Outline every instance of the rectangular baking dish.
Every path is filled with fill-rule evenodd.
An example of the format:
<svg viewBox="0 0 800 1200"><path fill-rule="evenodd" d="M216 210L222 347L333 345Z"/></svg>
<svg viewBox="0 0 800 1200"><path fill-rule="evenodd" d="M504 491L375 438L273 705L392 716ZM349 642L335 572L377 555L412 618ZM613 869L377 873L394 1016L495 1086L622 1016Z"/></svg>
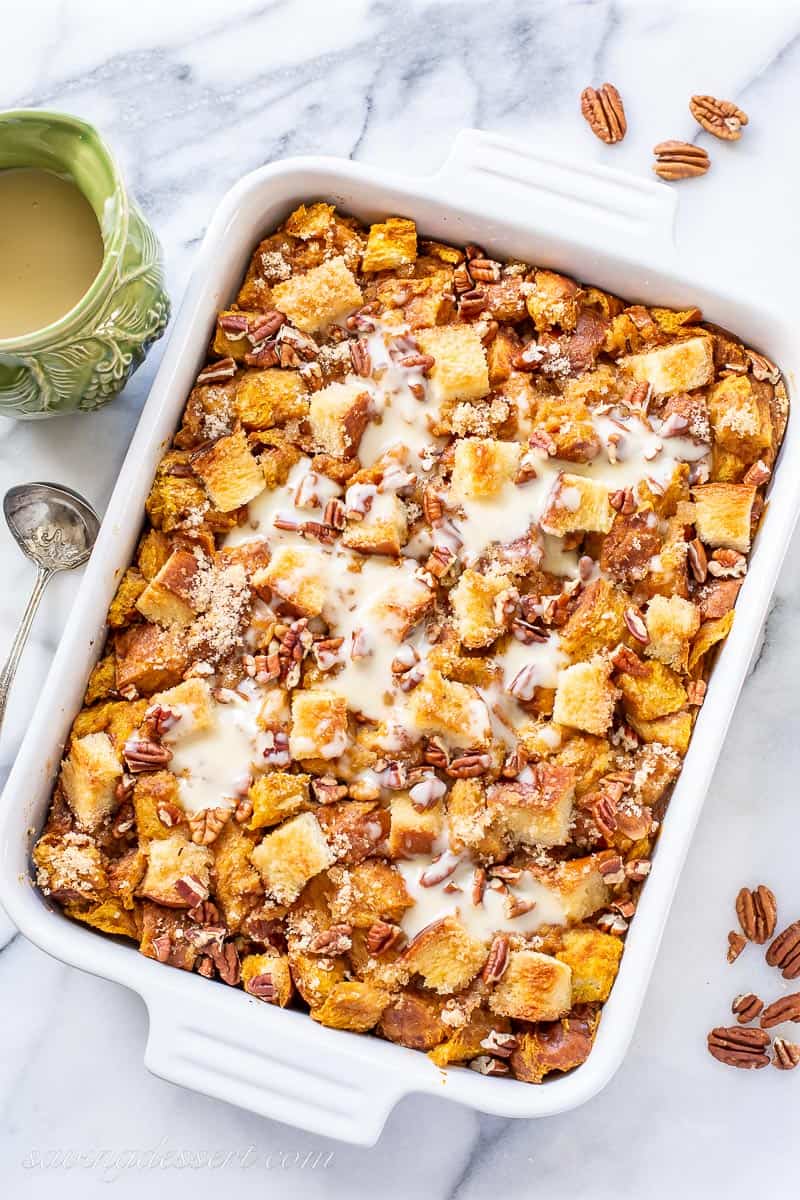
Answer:
<svg viewBox="0 0 800 1200"><path fill-rule="evenodd" d="M306 158L273 163L243 178L223 199L209 227L161 365L122 470L35 714L7 784L0 808L0 899L17 925L38 946L66 962L132 988L143 997L150 1015L145 1065L162 1077L295 1126L362 1145L374 1144L393 1106L406 1094L426 1091L498 1116L547 1116L579 1105L599 1091L617 1070L632 1035L677 881L800 507L800 413L794 405L732 632L720 656L669 811L592 1054L584 1065L539 1087L458 1069L442 1074L424 1055L377 1039L322 1028L302 1013L278 1010L234 990L150 961L133 949L68 920L35 890L30 876L29 847L43 822L64 741L103 641L105 613L139 534L145 497L205 353L216 312L234 295L254 245L302 200L324 198L368 222L394 213L413 217L425 235L458 243L477 241L499 257L517 257L562 271L635 300L674 306L700 305L707 318L731 329L782 366L792 389L797 353L794 331L782 315L715 289L679 259L672 238L675 197L670 188L603 167L578 165L495 136L464 130L440 172L430 178L408 178L343 160Z"/></svg>

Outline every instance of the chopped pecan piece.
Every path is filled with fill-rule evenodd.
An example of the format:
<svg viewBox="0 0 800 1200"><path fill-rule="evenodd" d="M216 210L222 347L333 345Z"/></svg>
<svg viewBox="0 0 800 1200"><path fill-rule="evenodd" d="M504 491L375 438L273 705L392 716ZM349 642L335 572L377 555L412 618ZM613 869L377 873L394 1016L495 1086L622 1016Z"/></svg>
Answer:
<svg viewBox="0 0 800 1200"><path fill-rule="evenodd" d="M729 931L728 938L727 960L731 965L738 958L747 943L747 939L736 931Z"/></svg>
<svg viewBox="0 0 800 1200"><path fill-rule="evenodd" d="M800 1064L800 1044L789 1042L783 1038L776 1038L773 1043L774 1056L772 1062L775 1067L782 1070L792 1070Z"/></svg>

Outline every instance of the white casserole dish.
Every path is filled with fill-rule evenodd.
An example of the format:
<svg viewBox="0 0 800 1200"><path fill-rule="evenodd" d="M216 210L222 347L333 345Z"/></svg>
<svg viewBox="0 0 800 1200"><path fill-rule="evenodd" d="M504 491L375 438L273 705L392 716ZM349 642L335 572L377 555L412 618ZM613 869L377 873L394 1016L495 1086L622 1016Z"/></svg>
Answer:
<svg viewBox="0 0 800 1200"><path fill-rule="evenodd" d="M792 410L768 505L736 611L734 628L720 655L669 812L592 1054L584 1066L537 1087L456 1068L444 1075L423 1055L383 1041L323 1028L301 1013L274 1009L235 990L145 959L138 951L70 921L36 891L31 882L28 852L43 822L64 740L103 642L105 613L138 537L146 494L204 356L216 313L235 293L253 248L301 200L323 197L367 221L398 213L413 217L424 234L458 243L477 241L498 257L513 256L557 269L633 299L680 307L697 303L709 319L731 329L791 373L797 360L794 332L785 318L737 297L720 294L680 263L672 239L675 196L669 188L597 166L579 166L491 135L466 130L457 139L445 166L434 177L411 179L343 160L307 158L274 163L245 177L226 195L211 222L162 362L113 495L39 704L9 779L0 808L0 899L23 933L43 949L68 963L129 986L144 998L150 1019L145 1065L163 1077L289 1124L355 1143L374 1144L395 1102L408 1093L429 1092L508 1118L550 1115L580 1104L604 1087L620 1063L634 1029L678 877L767 610L768 602L800 508L800 411Z"/></svg>

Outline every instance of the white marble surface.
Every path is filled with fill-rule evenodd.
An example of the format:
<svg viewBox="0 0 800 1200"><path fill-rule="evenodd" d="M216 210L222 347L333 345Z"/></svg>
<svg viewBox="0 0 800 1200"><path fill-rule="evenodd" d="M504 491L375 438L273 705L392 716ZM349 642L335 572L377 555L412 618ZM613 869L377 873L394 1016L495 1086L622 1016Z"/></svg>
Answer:
<svg viewBox="0 0 800 1200"><path fill-rule="evenodd" d="M426 173L439 165L457 129L474 124L647 174L654 141L696 136L686 100L697 89L736 99L752 116L742 143L727 147L700 135L715 157L710 175L680 187L679 251L717 275L795 304L791 282L798 265L796 114L800 106L800 8L794 3L607 3L548 0L375 1L143 0L127 5L90 0L27 0L5 16L0 105L62 108L90 119L106 133L165 246L171 294L178 301L198 242L216 201L240 173L278 156L319 151ZM749 679L704 811L629 1056L607 1091L577 1112L533 1123L484 1118L434 1099L409 1098L394 1112L376 1149L359 1150L318 1139L171 1086L146 1074L141 1060L147 1025L142 1003L129 992L52 961L19 936L0 954L0 1192L13 1197L157 1194L202 1197L241 1187L280 1197L529 1197L668 1197L677 1193L749 1198L758 1186L779 1200L796 1195L795 1144L800 1078L770 1070L751 1075L720 1068L704 1051L704 1032L727 1018L731 996L746 988L777 989L753 950L728 968L723 951L736 889L743 881L772 883L786 918L800 916L796 802L800 741L796 735L800 540L796 538L781 578L761 655ZM0 484L49 478L80 488L102 511L157 364L158 348L121 398L96 417L0 426ZM7 772L61 631L77 579L57 581L43 603L0 745L0 767ZM586 82L615 81L626 98L631 132L622 147L607 151L591 137L577 113L577 96ZM0 647L9 642L32 580L31 570L0 532ZM147 1153L157 1148L230 1155L223 1167L147 1167ZM84 1153L70 1166L57 1152ZM91 1164L102 1149L111 1167Z"/></svg>

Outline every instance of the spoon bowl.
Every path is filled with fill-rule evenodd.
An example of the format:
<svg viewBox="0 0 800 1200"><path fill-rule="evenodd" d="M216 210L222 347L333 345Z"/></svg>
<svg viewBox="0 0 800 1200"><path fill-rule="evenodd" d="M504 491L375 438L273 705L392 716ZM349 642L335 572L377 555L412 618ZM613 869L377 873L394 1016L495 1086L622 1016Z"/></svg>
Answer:
<svg viewBox="0 0 800 1200"><path fill-rule="evenodd" d="M49 572L71 569L80 565L88 559L99 530L99 519L87 501L76 492L61 485L39 482L13 486L5 495L3 503L4 516L13 536L23 553L39 567Z"/></svg>

